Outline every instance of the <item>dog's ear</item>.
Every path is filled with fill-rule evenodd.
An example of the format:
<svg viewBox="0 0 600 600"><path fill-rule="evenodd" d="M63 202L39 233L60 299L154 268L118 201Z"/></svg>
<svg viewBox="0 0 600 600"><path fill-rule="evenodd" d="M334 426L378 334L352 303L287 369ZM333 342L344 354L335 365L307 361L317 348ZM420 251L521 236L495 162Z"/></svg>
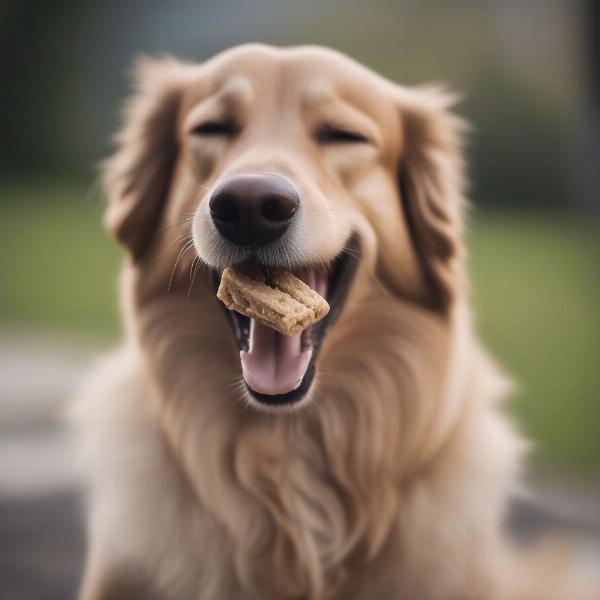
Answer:
<svg viewBox="0 0 600 600"><path fill-rule="evenodd" d="M399 94L403 136L403 141L398 174L401 200L415 250L424 273L428 289L428 300L434 308L447 309L464 281L462 228L465 205L465 181L462 142L466 126L462 120L448 110L455 102L455 97L438 88L423 87L419 88L402 89Z"/></svg>
<svg viewBox="0 0 600 600"><path fill-rule="evenodd" d="M177 153L176 123L183 85L190 66L170 58L152 59L144 57L137 61L134 67L134 92L125 107L123 127L116 137L117 150L102 166L102 184L108 200L105 223L116 239L128 249L135 261L141 256L153 238L169 188Z"/></svg>

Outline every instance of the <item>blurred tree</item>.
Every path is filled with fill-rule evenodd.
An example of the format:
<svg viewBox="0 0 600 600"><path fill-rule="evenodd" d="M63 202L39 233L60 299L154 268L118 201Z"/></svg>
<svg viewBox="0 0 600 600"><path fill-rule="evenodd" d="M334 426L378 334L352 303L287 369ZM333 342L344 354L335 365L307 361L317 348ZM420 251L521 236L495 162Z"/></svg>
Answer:
<svg viewBox="0 0 600 600"><path fill-rule="evenodd" d="M600 2L596 0L587 0L584 18L585 35L584 40L586 53L587 91L587 112L584 126L583 155L580 162L583 193L583 204L586 209L600 212Z"/></svg>
<svg viewBox="0 0 600 600"><path fill-rule="evenodd" d="M500 207L535 208L566 207L574 200L568 193L570 176L568 169L569 134L564 116L533 89L525 84L493 54L481 60L481 69L466 100L465 111L474 126L468 151L474 189L473 197L478 205Z"/></svg>
<svg viewBox="0 0 600 600"><path fill-rule="evenodd" d="M59 0L52 2L22 2L14 0L3 2L0 25L0 79L2 86L0 97L0 139L4 141L0 146L0 165L5 175L58 174L73 170L73 162L79 166L77 156L86 155L85 146L73 148L65 144L65 136L60 127L69 127L69 119L78 101L80 47L86 32L86 16L90 13L83 3L72 0Z"/></svg>

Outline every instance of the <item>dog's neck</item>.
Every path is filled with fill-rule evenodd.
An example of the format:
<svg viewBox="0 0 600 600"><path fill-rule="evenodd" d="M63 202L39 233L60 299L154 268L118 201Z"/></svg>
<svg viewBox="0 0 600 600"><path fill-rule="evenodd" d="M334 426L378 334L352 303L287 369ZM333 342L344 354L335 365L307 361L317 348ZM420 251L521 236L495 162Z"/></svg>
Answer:
<svg viewBox="0 0 600 600"><path fill-rule="evenodd" d="M321 354L315 393L310 405L294 414L265 414L243 404L236 347L212 295L205 289L188 301L185 294L176 292L137 306L135 328L149 376L157 390L157 413L161 427L203 510L208 511L224 528L233 544L237 571L245 585L271 590L277 598L317 595L342 583L348 566L375 557L389 538L399 511L401 486L432 459L449 434L456 400L444 397L450 385L445 376L453 353L450 323L410 304L374 295L363 300L360 320L348 315L333 329Z"/></svg>

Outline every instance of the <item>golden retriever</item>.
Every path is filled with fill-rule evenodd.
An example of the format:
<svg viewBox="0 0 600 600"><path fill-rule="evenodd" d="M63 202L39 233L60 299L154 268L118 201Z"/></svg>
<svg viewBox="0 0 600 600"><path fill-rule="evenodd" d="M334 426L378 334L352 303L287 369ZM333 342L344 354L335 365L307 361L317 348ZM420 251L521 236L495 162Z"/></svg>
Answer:
<svg viewBox="0 0 600 600"><path fill-rule="evenodd" d="M128 252L120 286L126 333L124 344L89 376L76 409L89 485L89 553L81 594L83 600L187 599L194 600L307 599L382 600L583 599L558 569L527 577L536 560L512 555L501 531L506 499L516 490L524 445L503 413L500 402L511 386L484 352L473 330L462 236L465 180L461 147L464 123L449 111L454 98L436 87L409 88L394 84L335 51L315 47L281 48L246 44L198 65L169 59L141 60L136 69L137 89L127 108L115 155L104 166L108 227ZM224 266L249 261L266 268L278 266L292 270L327 297L333 309L323 322L290 339L225 309L216 298L214 290Z"/></svg>

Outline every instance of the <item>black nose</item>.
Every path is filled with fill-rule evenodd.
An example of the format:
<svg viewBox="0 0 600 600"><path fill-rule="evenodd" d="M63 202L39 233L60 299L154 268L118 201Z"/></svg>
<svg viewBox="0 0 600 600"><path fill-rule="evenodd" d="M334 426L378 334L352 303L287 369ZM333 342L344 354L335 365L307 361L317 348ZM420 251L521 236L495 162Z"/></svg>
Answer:
<svg viewBox="0 0 600 600"><path fill-rule="evenodd" d="M281 177L274 175L238 175L219 184L210 198L209 207L214 224L222 235L237 245L265 245L281 237L288 228L300 203L299 195L293 186Z"/></svg>

